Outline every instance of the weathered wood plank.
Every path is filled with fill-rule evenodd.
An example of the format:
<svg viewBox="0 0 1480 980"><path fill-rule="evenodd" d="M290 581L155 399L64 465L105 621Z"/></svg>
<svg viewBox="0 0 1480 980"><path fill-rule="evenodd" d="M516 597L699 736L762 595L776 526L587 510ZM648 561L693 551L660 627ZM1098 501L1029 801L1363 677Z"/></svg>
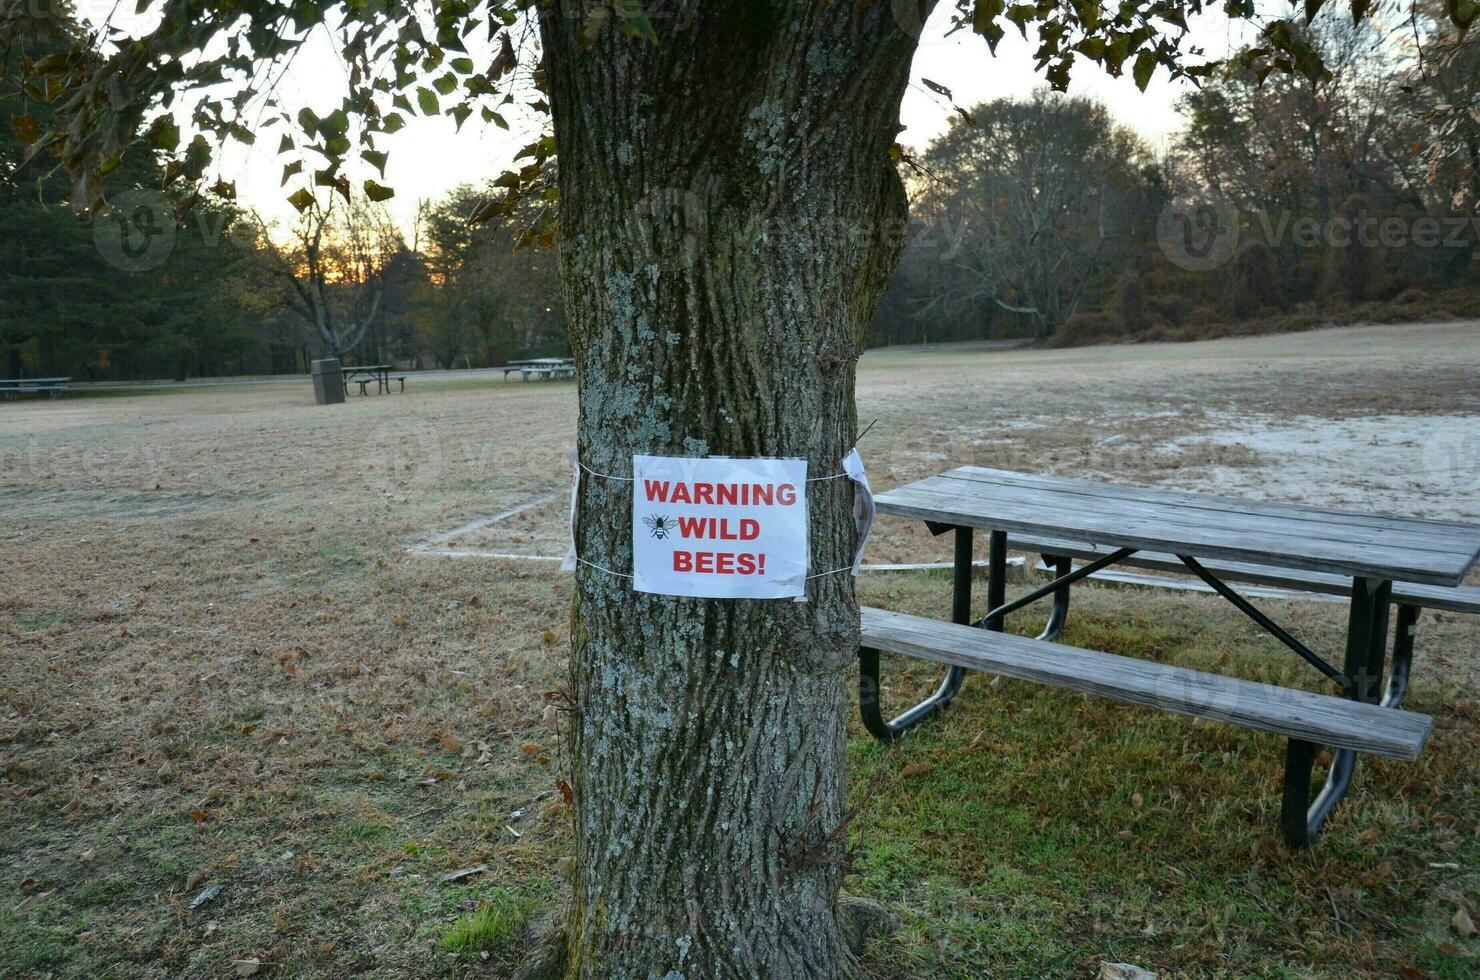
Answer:
<svg viewBox="0 0 1480 980"><path fill-rule="evenodd" d="M1370 542L1346 542L1252 527L1219 527L1167 505L1157 516L1123 513L1107 508L1064 506L1049 493L1029 501L991 495L989 486L979 495L933 478L877 495L879 512L941 523L1063 537L1103 544L1289 567L1347 575L1359 575L1447 586L1459 585L1477 556L1461 552L1442 552L1392 545L1384 535L1373 533Z"/></svg>
<svg viewBox="0 0 1480 980"><path fill-rule="evenodd" d="M1016 472L972 466L962 466L943 474L1029 489L1049 489L1059 492L1086 494L1098 498L1111 498L1197 507L1203 509L1280 516L1298 515L1321 523L1346 524L1400 530L1405 527L1421 531L1432 529L1452 529L1480 537L1480 526L1467 522L1350 511L1300 503L1251 500L1169 489L1153 488Z"/></svg>
<svg viewBox="0 0 1480 980"><path fill-rule="evenodd" d="M1227 581L1342 596L1350 596L1351 579L1343 576L1256 564L1212 559L1201 563L1205 568ZM1393 583L1392 601L1432 609L1465 613L1480 613L1480 587L1469 586L1447 587L1397 581ZM1115 548L1046 537L1009 535L1009 549L1044 555L1062 555L1079 559L1092 560L1113 552ZM1175 555L1142 551L1118 564L1132 567L1191 574Z"/></svg>
<svg viewBox="0 0 1480 980"><path fill-rule="evenodd" d="M1351 701L1343 698L1275 686L903 614L869 607L862 609L863 644L870 648L1061 688L1341 748L1408 761L1418 758L1432 727L1432 718L1418 713Z"/></svg>
<svg viewBox="0 0 1480 980"><path fill-rule="evenodd" d="M1383 517L1369 523L1322 520L1304 508L1282 513L1260 513L1205 506L1207 501L1220 499L1201 495L1164 493L1165 500L1140 500L1114 496L1099 497L1074 490L1012 486L964 475L962 470L953 470L922 481L917 486L1003 502L1036 503L1047 501L1060 510L1100 512L1256 533L1296 535L1305 538L1366 546L1378 539L1391 546L1469 558L1480 546L1480 529ZM1227 507L1243 502L1226 500Z"/></svg>

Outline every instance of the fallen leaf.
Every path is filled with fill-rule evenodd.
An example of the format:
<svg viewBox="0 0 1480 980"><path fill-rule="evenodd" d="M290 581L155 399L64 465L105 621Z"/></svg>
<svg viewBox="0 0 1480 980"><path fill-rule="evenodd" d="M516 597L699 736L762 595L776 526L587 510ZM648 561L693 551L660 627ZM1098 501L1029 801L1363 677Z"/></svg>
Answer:
<svg viewBox="0 0 1480 980"><path fill-rule="evenodd" d="M462 741L451 735L445 734L440 737L439 741L442 747L450 752L459 752L462 747Z"/></svg>
<svg viewBox="0 0 1480 980"><path fill-rule="evenodd" d="M540 746L536 743L531 742L521 745L521 752L527 755L532 755L538 753L540 750Z"/></svg>
<svg viewBox="0 0 1480 980"><path fill-rule="evenodd" d="M543 642L547 644L552 644L556 638L556 634L552 631L546 630L542 635Z"/></svg>
<svg viewBox="0 0 1480 980"><path fill-rule="evenodd" d="M1138 809L1142 807L1144 803L1144 799L1141 793L1137 792L1132 795L1131 800L1132 806Z"/></svg>
<svg viewBox="0 0 1480 980"><path fill-rule="evenodd" d="M406 617L397 615L399 616L394 617L392 621L396 627L403 628L409 626L409 621Z"/></svg>
<svg viewBox="0 0 1480 980"><path fill-rule="evenodd" d="M900 774L901 778L913 778L926 775L933 771L933 765L928 763L909 763L900 770Z"/></svg>
<svg viewBox="0 0 1480 980"><path fill-rule="evenodd" d="M257 958L248 958L247 959L233 960L232 965L234 973L238 976L243 977L254 975L260 970L262 964Z"/></svg>
<svg viewBox="0 0 1480 980"><path fill-rule="evenodd" d="M1465 908L1461 906L1456 911L1451 920L1451 929L1461 938L1468 938L1476 934L1476 926Z"/></svg>
<svg viewBox="0 0 1480 980"><path fill-rule="evenodd" d="M576 861L574 857L570 856L563 856L557 860L554 870L558 876L568 878L573 877L576 867Z"/></svg>
<svg viewBox="0 0 1480 980"><path fill-rule="evenodd" d="M222 891L222 886L218 884L214 884L207 887L197 894L188 907L193 910L196 909L215 898Z"/></svg>
<svg viewBox="0 0 1480 980"><path fill-rule="evenodd" d="M461 869L442 875L440 880L444 883L449 883L459 881L464 879L488 871L487 865L479 865L477 866Z"/></svg>
<svg viewBox="0 0 1480 980"><path fill-rule="evenodd" d="M556 779L556 786L559 791L566 806L572 805L573 801L573 790L563 778Z"/></svg>
<svg viewBox="0 0 1480 980"><path fill-rule="evenodd" d="M1157 974L1136 965L1124 963L1101 962L1098 980L1156 980Z"/></svg>

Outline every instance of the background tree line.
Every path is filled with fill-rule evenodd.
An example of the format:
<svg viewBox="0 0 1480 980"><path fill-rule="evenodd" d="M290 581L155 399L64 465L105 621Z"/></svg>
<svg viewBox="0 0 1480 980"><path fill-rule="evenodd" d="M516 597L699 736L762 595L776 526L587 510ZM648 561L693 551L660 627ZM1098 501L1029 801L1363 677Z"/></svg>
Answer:
<svg viewBox="0 0 1480 980"><path fill-rule="evenodd" d="M1174 339L1349 321L1480 315L1476 270L1480 224L1480 36L1458 34L1437 1L1409 22L1379 12L1358 25L1335 9L1306 28L1329 73L1318 79L1230 67L1180 99L1185 126L1161 155L1095 101L1042 92L977 105L917 155L901 160L912 196L912 226L901 263L869 332L872 345L1013 337L1073 344L1125 337ZM417 368L490 365L568 350L553 253L545 247L514 247L521 230L538 225L542 203L529 201L482 225L466 221L496 189L465 186L421 207L408 237L381 205L328 193L286 227L268 227L221 182L189 199L159 195L165 169L142 143L129 148L109 182L120 212L85 220L68 211L66 177L23 162L29 131L45 123L45 100L24 87L14 63L0 77L0 109L11 122L0 145L0 377L58 374L93 380L305 372L312 358L329 355ZM1212 201L1237 220L1238 232L1211 268L1189 267L1165 218L1183 204ZM173 226L173 241L162 259L117 254L145 248L164 222ZM111 250L97 222L115 221Z"/></svg>
<svg viewBox="0 0 1480 980"><path fill-rule="evenodd" d="M553 255L549 248L515 248L516 233L533 219L526 208L474 227L465 221L486 193L468 186L420 209L410 241L381 204L331 193L305 203L294 223L273 228L235 201L234 187L222 181L187 196L159 192L167 184L165 167L142 141L129 146L109 178L109 207L93 218L77 217L68 206L69 181L48 159L26 160L26 144L50 123L47 95L24 78L18 58L0 63L0 146L0 377L61 375L99 380L306 372L312 358L333 355L356 361L394 361L406 367L485 366L523 355L555 354L567 350ZM60 52L83 29L73 20L62 22L52 48Z"/></svg>
<svg viewBox="0 0 1480 980"><path fill-rule="evenodd" d="M912 219L918 226L871 332L874 344L1028 336L1068 344L1123 337L1174 339L1349 321L1480 315L1476 241L1480 239L1480 37L1458 33L1436 2L1409 20L1381 11L1356 26L1342 10L1327 11L1307 29L1329 72L1316 81L1299 74L1259 74L1231 66L1179 100L1185 125L1161 156L1094 102L1044 92L977 105L911 162ZM1175 218L1188 203L1215 205L1238 229L1205 264L1188 259Z"/></svg>

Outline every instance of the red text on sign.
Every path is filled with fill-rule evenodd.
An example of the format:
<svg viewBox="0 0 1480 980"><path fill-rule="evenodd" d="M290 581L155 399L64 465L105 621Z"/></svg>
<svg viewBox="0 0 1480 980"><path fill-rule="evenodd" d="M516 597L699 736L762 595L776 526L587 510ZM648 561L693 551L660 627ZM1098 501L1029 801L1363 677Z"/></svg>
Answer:
<svg viewBox="0 0 1480 980"><path fill-rule="evenodd" d="M673 554L673 571L702 574L737 575L765 575L765 554L718 552L701 551L695 552L676 550Z"/></svg>
<svg viewBox="0 0 1480 980"><path fill-rule="evenodd" d="M736 526L727 518L703 518L679 516L678 521L680 535L685 538L703 538L719 540L754 540L760 535L760 525L758 521L748 518L741 518Z"/></svg>

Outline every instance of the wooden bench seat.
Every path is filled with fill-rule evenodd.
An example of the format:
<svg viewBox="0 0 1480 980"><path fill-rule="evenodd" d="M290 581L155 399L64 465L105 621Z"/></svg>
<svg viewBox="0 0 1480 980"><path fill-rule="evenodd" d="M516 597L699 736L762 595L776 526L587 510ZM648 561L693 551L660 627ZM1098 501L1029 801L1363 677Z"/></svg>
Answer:
<svg viewBox="0 0 1480 980"><path fill-rule="evenodd" d="M1244 562L1209 559L1200 561L1204 568L1223 579L1265 586L1349 597L1352 583L1350 578L1326 573L1290 569ZM1447 587L1394 581L1391 600L1394 604L1465 613L1480 613L1480 587L1472 586ZM1087 543L1009 534L1008 547L1018 551L1091 560L1110 554L1117 549ZM1125 559L1118 564L1152 570L1188 574L1188 568L1173 554L1142 551Z"/></svg>
<svg viewBox="0 0 1480 980"><path fill-rule="evenodd" d="M1432 719L1419 713L1266 684L889 611L865 607L862 611L863 648L903 655L1217 721L1302 741L1406 761L1417 759L1432 728Z"/></svg>

